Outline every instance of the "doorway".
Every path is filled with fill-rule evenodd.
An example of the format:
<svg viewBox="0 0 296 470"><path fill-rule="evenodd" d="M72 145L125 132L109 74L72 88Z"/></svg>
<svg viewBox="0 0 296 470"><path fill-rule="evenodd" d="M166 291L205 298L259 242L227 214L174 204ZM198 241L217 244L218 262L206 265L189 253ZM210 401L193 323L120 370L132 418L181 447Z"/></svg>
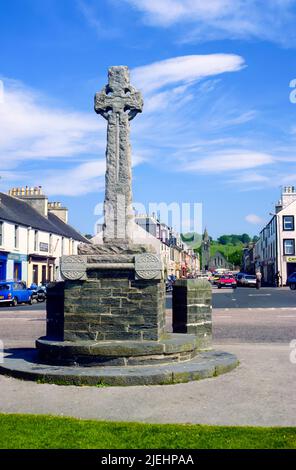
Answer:
<svg viewBox="0 0 296 470"><path fill-rule="evenodd" d="M46 266L44 265L42 265L42 277L41 281L42 285L45 285L47 280L47 275L46 277L47 271Z"/></svg>
<svg viewBox="0 0 296 470"><path fill-rule="evenodd" d="M17 281L21 280L22 274L22 267L21 262L16 262L15 260L14 265L14 280Z"/></svg>
<svg viewBox="0 0 296 470"><path fill-rule="evenodd" d="M0 281L5 280L6 280L6 261L0 261Z"/></svg>
<svg viewBox="0 0 296 470"><path fill-rule="evenodd" d="M38 285L38 265L34 264L32 269L33 271L33 283L37 285Z"/></svg>

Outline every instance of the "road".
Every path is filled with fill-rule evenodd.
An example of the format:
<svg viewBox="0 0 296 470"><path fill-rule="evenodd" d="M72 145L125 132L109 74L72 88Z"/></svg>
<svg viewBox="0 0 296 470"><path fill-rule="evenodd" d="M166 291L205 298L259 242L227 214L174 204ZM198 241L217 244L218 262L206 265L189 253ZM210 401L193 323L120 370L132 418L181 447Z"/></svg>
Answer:
<svg viewBox="0 0 296 470"><path fill-rule="evenodd" d="M289 343L292 339L296 338L296 292L291 291L287 288L263 288L259 290L248 288L239 288L235 290L229 289L213 290L213 335L214 341L220 344L239 343Z"/></svg>
<svg viewBox="0 0 296 470"><path fill-rule="evenodd" d="M296 426L296 402L295 398L296 366L290 359L290 341L296 337L296 293L285 289L263 288L259 291L243 288L234 291L213 289L213 348L231 352L237 355L241 364L233 371L213 379L168 386L145 386L129 387L128 392L126 387L108 387L104 388L65 386L41 384L0 376L0 412L11 413L30 413L53 414L89 419L135 421L158 423L192 423L225 425ZM45 317L44 304L0 309L0 337L7 347L34 346L34 340L45 333ZM170 314L168 309L167 319L170 324ZM172 302L168 295L167 306Z"/></svg>
<svg viewBox="0 0 296 470"><path fill-rule="evenodd" d="M258 291L252 288L224 289L220 290L213 288L213 338L215 343L219 344L262 343L288 343L296 337L296 292L287 289L263 288ZM0 311L0 337L7 347L19 345L24 346L33 346L36 338L45 334L46 321L45 314L45 303L25 305L13 308L1 306ZM167 295L167 308L171 308L171 295ZM168 312L168 326L170 323L170 316Z"/></svg>

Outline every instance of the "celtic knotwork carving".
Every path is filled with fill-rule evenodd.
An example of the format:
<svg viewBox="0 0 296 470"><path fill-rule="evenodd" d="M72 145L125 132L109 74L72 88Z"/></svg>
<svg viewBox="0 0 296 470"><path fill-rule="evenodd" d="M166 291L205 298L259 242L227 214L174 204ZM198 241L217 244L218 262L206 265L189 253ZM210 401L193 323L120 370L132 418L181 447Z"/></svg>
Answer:
<svg viewBox="0 0 296 470"><path fill-rule="evenodd" d="M138 278L150 280L148 279L160 279L161 277L162 267L160 259L158 256L150 253L144 253L146 254L135 255L135 271Z"/></svg>
<svg viewBox="0 0 296 470"><path fill-rule="evenodd" d="M63 256L61 260L61 273L64 279L73 280L79 280L86 277L86 261L84 257L80 256L72 255L74 256Z"/></svg>

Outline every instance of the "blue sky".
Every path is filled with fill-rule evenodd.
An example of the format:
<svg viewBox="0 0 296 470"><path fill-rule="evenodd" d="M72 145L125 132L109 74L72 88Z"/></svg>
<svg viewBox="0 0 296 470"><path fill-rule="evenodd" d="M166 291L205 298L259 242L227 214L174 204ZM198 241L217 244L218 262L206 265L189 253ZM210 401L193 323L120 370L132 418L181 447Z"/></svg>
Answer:
<svg viewBox="0 0 296 470"><path fill-rule="evenodd" d="M296 105L290 102L290 82L296 78L295 55L296 35L296 0L272 0L265 2L254 0L107 0L0 0L0 76L4 84L4 95L0 107L0 126L1 192L14 186L41 185L52 200L61 200L70 208L70 222L84 232L92 232L95 221L94 208L104 197L105 142L106 122L93 112L93 95L106 84L108 67L112 65L129 65L131 73L132 84L142 91L145 110L132 121L133 179L133 193L135 202L203 202L203 223L214 237L224 233L257 233L279 197L281 185L296 184Z"/></svg>

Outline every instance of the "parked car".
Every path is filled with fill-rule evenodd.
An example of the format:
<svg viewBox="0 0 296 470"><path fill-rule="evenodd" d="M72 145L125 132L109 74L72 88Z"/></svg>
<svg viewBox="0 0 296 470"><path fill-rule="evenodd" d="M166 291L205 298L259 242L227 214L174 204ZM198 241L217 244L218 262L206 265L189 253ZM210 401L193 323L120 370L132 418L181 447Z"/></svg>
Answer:
<svg viewBox="0 0 296 470"><path fill-rule="evenodd" d="M256 276L243 273L238 273L236 277L237 283L238 286L247 287L256 287Z"/></svg>
<svg viewBox="0 0 296 470"><path fill-rule="evenodd" d="M44 302L46 299L46 286L40 286L33 289L32 290L32 300L36 301L37 302Z"/></svg>
<svg viewBox="0 0 296 470"><path fill-rule="evenodd" d="M218 289L220 289L223 287L230 287L234 289L237 287L237 283L235 279L232 275L223 275L216 281L217 283Z"/></svg>
<svg viewBox="0 0 296 470"><path fill-rule="evenodd" d="M286 285L287 284L290 288L292 290L296 290L296 272L293 273L288 277Z"/></svg>
<svg viewBox="0 0 296 470"><path fill-rule="evenodd" d="M25 303L32 304L32 290L27 287L25 282L19 281L2 281L0 284L0 303L6 303L12 306L15 306L20 303Z"/></svg>
<svg viewBox="0 0 296 470"><path fill-rule="evenodd" d="M221 276L221 275L214 273L213 274L211 278L210 277L210 281L213 285L217 285L217 283L219 280Z"/></svg>

